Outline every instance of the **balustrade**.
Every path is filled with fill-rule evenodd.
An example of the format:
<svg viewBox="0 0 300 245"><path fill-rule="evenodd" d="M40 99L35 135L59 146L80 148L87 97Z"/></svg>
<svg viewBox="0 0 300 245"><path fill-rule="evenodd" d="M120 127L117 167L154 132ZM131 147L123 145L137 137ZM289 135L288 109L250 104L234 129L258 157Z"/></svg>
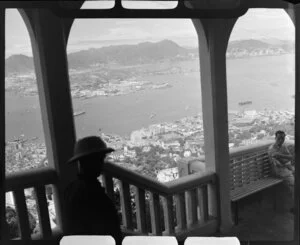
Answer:
<svg viewBox="0 0 300 245"><path fill-rule="evenodd" d="M122 222L123 230L129 233L144 235L166 235L168 236L182 234L186 233L194 229L199 229L200 226L215 224L214 228L210 233L216 232L217 222L217 217L210 214L208 206L216 207L216 203L209 203L216 201L215 174L211 172L186 176L176 180L165 183L161 183L154 179L144 176L112 163L108 162L105 165L104 173L102 177L102 182L107 189L107 193L111 193L112 189L112 183L114 182L120 194L120 209L122 213ZM208 199L208 190L210 186L212 191L213 198ZM114 195L113 200L117 204L117 195ZM116 183L112 179L117 179Z"/></svg>
<svg viewBox="0 0 300 245"><path fill-rule="evenodd" d="M218 223L218 211L216 177L214 172L198 173L182 177L176 180L164 183L161 183L154 179L137 173L115 164L107 162L104 168L104 173L100 178L109 196L120 209L122 217L122 226L125 233L143 235L154 235L179 236L184 237L192 231L198 231L205 230L205 234L216 232ZM6 192L13 192L14 200L19 220L20 230L20 238L25 240L36 239L48 239L54 236L58 231L51 229L46 195L45 186L49 184L56 185L58 180L55 170L44 168L30 171L8 174L6 177ZM247 179L243 178L243 174L239 175L235 174L235 166L244 162L254 161L262 163L267 160L262 154L271 142L264 142L264 143L246 147L242 147L235 149L230 152L231 168L232 178L231 183L233 188L233 179L238 180L242 183L263 176L251 176ZM28 188L33 188L34 190L41 234L34 236L30 234L28 214L24 192ZM264 164L256 164L255 168L263 168ZM267 168L263 174L267 174L269 170ZM115 193L118 188L119 196ZM252 169L245 169L245 171L252 171Z"/></svg>
<svg viewBox="0 0 300 245"><path fill-rule="evenodd" d="M41 239L49 239L54 236L54 234L51 228L49 214L48 205L46 195L45 186L49 184L56 185L58 179L55 171L47 168L37 169L31 171L27 171L10 174L6 175L6 192L13 192L14 202L18 218L19 227L20 233L20 239L24 240ZM33 188L37 211L40 229L42 233L35 235L37 236L31 234L29 221L28 210L26 203L26 198L24 192L28 188Z"/></svg>

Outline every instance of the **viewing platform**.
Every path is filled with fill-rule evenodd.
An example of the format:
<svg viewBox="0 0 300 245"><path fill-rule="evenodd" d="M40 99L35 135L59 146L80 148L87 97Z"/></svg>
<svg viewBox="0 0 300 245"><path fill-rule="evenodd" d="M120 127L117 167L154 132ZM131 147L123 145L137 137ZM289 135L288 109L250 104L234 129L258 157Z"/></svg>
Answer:
<svg viewBox="0 0 300 245"><path fill-rule="evenodd" d="M294 162L300 162L300 154L298 145L300 140L300 125L299 121L300 109L299 77L300 51L300 7L285 1L273 0L213 1L179 1L176 8L164 11L156 10L124 9L121 1L117 1L113 9L80 9L85 1L1 1L0 6L0 63L0 108L2 119L0 123L0 137L2 144L0 158L1 172L5 190L0 192L3 203L5 198L5 192L12 192L19 223L20 233L17 239L28 245L35 243L42 244L56 244L69 228L63 192L68 184L77 177L77 166L65 164L73 156L75 143L78 139L73 111L68 55L67 51L70 44L70 34L76 20L80 18L98 18L100 22L104 18L190 18L196 33L199 53L199 90L199 99L195 104L200 105L203 123L203 139L196 139L205 142L205 162L212 167L212 171L190 174L166 183L161 183L147 176L143 176L111 162L107 162L101 180L108 194L118 207L124 235L175 236L181 244L189 236L225 236L236 235L241 240L269 240L278 241L295 239L293 244L299 243L299 218L293 219L290 209L295 202L296 218L299 214L299 185L296 186L295 201L289 200L281 179L272 176L267 150L271 142L258 143L244 148L229 149L229 132L228 111L229 105L227 80L229 76L226 54L232 32L240 18L250 9L281 9L293 23L295 28L295 71L290 71L295 77L295 101L294 106L295 117L289 115L294 125L296 149ZM6 87L6 45L7 40L5 11L10 8L18 9L30 38L35 75L48 163L45 167L5 175L6 108L7 104L5 93ZM24 191L29 188L34 189L38 221L40 233L32 235ZM46 187L52 184L57 227L51 228ZM103 117L109 120L110 106L99 110L99 117L94 118L101 125ZM3 235L3 244L9 239L5 219L2 219ZM174 95L172 102L176 100L184 107L186 102ZM295 170L297 183L300 172L296 163ZM269 115L279 122L282 115ZM0 205L1 213L5 216L5 205ZM265 92L253 84L255 91ZM190 95L181 88L178 93ZM149 104L155 102L155 98L151 100L144 100ZM118 120L122 123L122 115L117 114ZM258 66L266 73L265 66ZM170 111L180 109L173 106ZM277 67L271 67L272 73ZM184 86L190 86L185 80ZM157 104L157 108L165 105Z"/></svg>
<svg viewBox="0 0 300 245"><path fill-rule="evenodd" d="M101 177L101 181L104 185L107 193L119 209L123 232L128 235L137 235L176 236L179 241L183 241L187 236L207 236L219 234L219 222L216 179L216 174L210 171L203 173L197 173L196 163L189 167L194 173L166 183L161 183L154 179L137 173L107 161L104 173ZM231 231L223 235L235 235L241 240L291 240L293 236L293 216L288 207L292 202L279 184L276 188L277 196L277 206L274 210L273 187L241 200L239 204L239 223L232 226ZM45 168L30 171L11 174L6 177L6 192L12 191L20 221L21 239L43 239L55 238L60 231L56 229L52 230L50 225L45 186L49 184L57 187L57 174L49 168ZM36 193L36 200L41 230L40 236L30 234L24 190L33 187ZM258 156L267 149L271 142L264 142L260 144L233 149L230 154L231 164L238 160L242 166L253 162L254 156ZM259 182L263 176L258 177L252 182ZM261 164L259 157L255 163ZM118 188L120 195L115 195ZM286 203L281 203L283 197ZM246 161L242 162L243 157Z"/></svg>

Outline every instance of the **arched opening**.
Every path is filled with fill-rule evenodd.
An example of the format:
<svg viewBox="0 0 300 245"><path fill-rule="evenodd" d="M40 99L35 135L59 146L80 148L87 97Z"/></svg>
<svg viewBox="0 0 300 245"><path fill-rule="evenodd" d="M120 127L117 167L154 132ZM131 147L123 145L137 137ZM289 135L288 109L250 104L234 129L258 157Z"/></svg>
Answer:
<svg viewBox="0 0 300 245"><path fill-rule="evenodd" d="M292 208L294 203L289 188L285 190L282 183L268 186L264 184L257 184L272 178L283 179L274 170L273 157L269 158L272 151L270 147L275 141L275 132L281 130L285 132L287 149L284 154L294 155L294 119L295 109L294 105L295 83L295 53L294 26L288 15L281 9L251 9L238 20L232 32L227 51L227 70L229 134L229 147L233 152L239 149L245 152L232 160L231 174L234 180L231 185L233 191L240 186L248 187L255 184L259 186L254 194L246 195L233 203L241 203L239 214L240 220L237 229L237 236L242 240L293 240L294 219ZM269 207L278 204L275 210ZM242 229L238 229L243 225L248 228ZM260 207L256 202L260 200ZM250 233L248 227L252 227Z"/></svg>
<svg viewBox="0 0 300 245"><path fill-rule="evenodd" d="M116 151L110 154L109 158L116 164L162 182L170 181L179 177L178 166L200 157L204 154L204 143L201 107L201 97L197 35L191 20L143 19L98 19L93 20L75 20L71 29L68 44L68 50L69 71L77 138L81 138L89 135L99 135Z"/></svg>
<svg viewBox="0 0 300 245"><path fill-rule="evenodd" d="M6 49L5 70L6 74L5 79L5 107L6 140L5 157L6 175L22 174L25 172L43 168L48 168L47 151L45 143L39 98L31 44L27 28L17 9L6 9L6 31L5 35ZM32 235L40 232L37 204L33 188L26 188L24 192L29 219L30 231ZM7 221L9 225L9 229L10 239L15 238L20 236L20 230L16 215L17 215L14 196L11 192L6 192L6 204L8 216ZM52 228L56 226L55 221L55 211L52 198L52 187L47 185L47 199L50 211L50 220Z"/></svg>
<svg viewBox="0 0 300 245"><path fill-rule="evenodd" d="M181 120L185 117L193 117L201 112L201 97L198 56L197 39L196 33L190 20L135 20L131 19L119 20L102 20L75 20L70 34L68 47L71 87L75 117L77 138L93 134L102 135L117 151L112 156L115 161L133 161L138 165L132 169L139 168L152 162L168 161L164 168L176 166L173 155L184 158L184 149L186 142L190 143L193 152L186 152L185 155L196 154L195 146L197 143L186 133L194 130L196 137L201 138L200 119L188 119L193 130L187 128ZM155 177L154 167L151 171L151 176ZM194 122L199 122L199 126L192 126ZM176 30L171 30L173 26L177 26ZM162 171L162 165L158 168ZM174 152L170 149L174 148Z"/></svg>
<svg viewBox="0 0 300 245"><path fill-rule="evenodd" d="M7 149L10 148L12 154L7 153L7 157L11 157L18 160L16 162L7 160L6 169L7 173L26 170L46 166L46 150L44 142L44 134L41 119L41 115L35 74L31 46L27 29L17 10L7 10L6 17L7 21L6 32L6 118L6 137Z"/></svg>

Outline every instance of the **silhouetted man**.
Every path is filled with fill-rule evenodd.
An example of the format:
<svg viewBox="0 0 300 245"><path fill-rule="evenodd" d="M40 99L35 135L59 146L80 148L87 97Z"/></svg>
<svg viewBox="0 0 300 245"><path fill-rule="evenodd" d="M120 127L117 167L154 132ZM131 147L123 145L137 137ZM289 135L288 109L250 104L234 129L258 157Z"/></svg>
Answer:
<svg viewBox="0 0 300 245"><path fill-rule="evenodd" d="M78 162L79 172L77 180L73 182L66 188L65 197L67 207L68 229L68 235L112 235L116 241L116 244L121 244L122 236L119 219L115 207L110 199L106 194L104 189L101 185L97 178L100 176L106 156L105 155L114 151L112 148L108 148L103 140L99 137L93 136L81 139L75 144L74 155L67 163L74 163Z"/></svg>
<svg viewBox="0 0 300 245"><path fill-rule="evenodd" d="M285 138L285 133L282 131L277 131L275 134L275 143L270 146L269 149L269 155L273 170L275 176L281 177L284 181L285 185L289 188L293 198L294 196L294 166L293 164L294 158L293 154L291 154L286 144L284 144Z"/></svg>

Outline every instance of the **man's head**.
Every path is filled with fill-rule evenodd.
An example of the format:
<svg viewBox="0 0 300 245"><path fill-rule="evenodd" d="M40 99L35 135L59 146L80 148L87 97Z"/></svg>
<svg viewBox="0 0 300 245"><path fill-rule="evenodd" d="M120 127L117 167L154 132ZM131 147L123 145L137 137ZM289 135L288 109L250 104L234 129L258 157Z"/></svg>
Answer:
<svg viewBox="0 0 300 245"><path fill-rule="evenodd" d="M79 162L79 169L80 173L92 177L98 177L101 173L106 155L114 151L112 148L108 148L105 143L100 137L94 136L86 137L81 139L76 142L74 149L74 156L67 163Z"/></svg>
<svg viewBox="0 0 300 245"><path fill-rule="evenodd" d="M97 178L101 174L106 156L106 153L92 153L92 154L79 158L78 161L79 172L84 175L88 176L92 178Z"/></svg>
<svg viewBox="0 0 300 245"><path fill-rule="evenodd" d="M277 132L276 130L275 137L276 143L279 147L280 146L284 143L285 139L285 133L283 131L279 130Z"/></svg>

